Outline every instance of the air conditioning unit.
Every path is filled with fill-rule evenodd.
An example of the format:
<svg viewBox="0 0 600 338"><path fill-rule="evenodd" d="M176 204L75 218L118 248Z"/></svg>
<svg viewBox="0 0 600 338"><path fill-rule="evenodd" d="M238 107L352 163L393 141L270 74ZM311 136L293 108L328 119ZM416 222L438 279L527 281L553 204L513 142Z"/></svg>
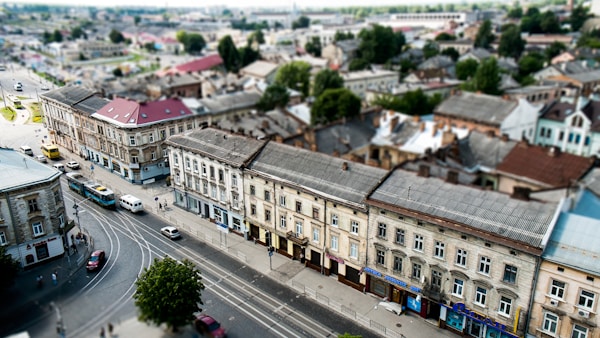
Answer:
<svg viewBox="0 0 600 338"><path fill-rule="evenodd" d="M589 318L589 314L591 314L587 311L583 310L579 309L581 310L578 310L578 315L584 318Z"/></svg>
<svg viewBox="0 0 600 338"><path fill-rule="evenodd" d="M550 305L556 307L559 305L559 301L555 299L550 299Z"/></svg>

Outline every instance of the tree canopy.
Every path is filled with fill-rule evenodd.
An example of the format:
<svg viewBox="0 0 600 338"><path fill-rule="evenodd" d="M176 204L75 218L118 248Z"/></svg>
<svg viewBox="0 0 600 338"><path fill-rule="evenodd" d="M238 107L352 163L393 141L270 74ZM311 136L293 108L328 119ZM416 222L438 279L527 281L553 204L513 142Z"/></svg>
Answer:
<svg viewBox="0 0 600 338"><path fill-rule="evenodd" d="M319 37L317 36L313 36L311 40L305 44L305 50L310 54L316 57L320 57L321 56L322 48L321 41Z"/></svg>
<svg viewBox="0 0 600 338"><path fill-rule="evenodd" d="M199 305L203 304L201 298L201 293L204 288L200 272L192 262L186 259L180 263L168 256L161 260L156 258L151 266L145 269L136 281L136 290L133 296L135 304L139 311L139 319L144 322L152 323L158 326L164 324L174 330L191 322L194 312L201 311Z"/></svg>
<svg viewBox="0 0 600 338"><path fill-rule="evenodd" d="M313 97L319 97L326 89L332 89L343 88L344 81L338 72L328 69L324 69L317 73L314 79L313 90Z"/></svg>
<svg viewBox="0 0 600 338"><path fill-rule="evenodd" d="M193 54L201 52L206 46L206 42L203 36L199 34L195 33L188 33L185 31L181 30L176 33L176 37L178 41L184 45L184 48L187 53Z"/></svg>
<svg viewBox="0 0 600 338"><path fill-rule="evenodd" d="M257 107L263 111L268 111L272 110L277 107L285 107L289 101L289 96L288 89L284 86L276 83L269 86L265 91L263 95L257 104Z"/></svg>
<svg viewBox="0 0 600 338"><path fill-rule="evenodd" d="M547 47L544 51L547 60L550 61L555 57L560 54L567 50L567 47L562 43L558 41L555 41Z"/></svg>
<svg viewBox="0 0 600 338"><path fill-rule="evenodd" d="M292 23L292 29L307 28L310 26L310 20L308 17L304 16L300 16L299 18Z"/></svg>
<svg viewBox="0 0 600 338"><path fill-rule="evenodd" d="M119 31L115 29L112 29L109 34L109 38L114 44L120 43L125 41L125 39L122 33Z"/></svg>
<svg viewBox="0 0 600 338"><path fill-rule="evenodd" d="M512 57L518 59L523 51L525 47L526 42L521 38L521 33L520 28L515 25L507 25L502 33L499 44L498 50L499 56Z"/></svg>
<svg viewBox="0 0 600 338"><path fill-rule="evenodd" d="M438 45L434 41L428 40L425 44L422 49L425 60L435 56L439 54L439 49Z"/></svg>
<svg viewBox="0 0 600 338"><path fill-rule="evenodd" d="M239 71L241 63L241 58L237 49L230 35L226 35L219 41L218 48L218 52L222 59L223 59L224 65L227 71L236 73Z"/></svg>
<svg viewBox="0 0 600 338"><path fill-rule="evenodd" d="M580 30L583 25L587 19L591 17L589 13L589 8L584 6L580 3L579 5L572 10L570 19L569 21L571 26L571 30L575 32Z"/></svg>
<svg viewBox="0 0 600 338"><path fill-rule="evenodd" d="M378 96L371 104L377 105L385 109L397 111L410 115L427 115L432 114L435 108L443 99L439 93L432 96L427 96L420 88L414 91L409 91L400 98L389 94Z"/></svg>
<svg viewBox="0 0 600 338"><path fill-rule="evenodd" d="M448 47L450 48L446 48L439 53L442 55L448 56L455 62L456 62L460 56L459 52L454 48L452 47Z"/></svg>
<svg viewBox="0 0 600 338"><path fill-rule="evenodd" d="M492 25L490 20L485 20L480 26L474 42L474 46L477 47L486 49L490 47L490 44L494 41L495 37L492 30Z"/></svg>
<svg viewBox="0 0 600 338"><path fill-rule="evenodd" d="M336 41L350 40L355 38L354 34L351 34L353 33L349 31L345 32L337 30L334 36L334 41L338 42Z"/></svg>
<svg viewBox="0 0 600 338"><path fill-rule="evenodd" d="M493 95L497 95L501 92L499 88L501 79L499 69L496 58L491 57L484 60L480 63L472 80L463 84L463 89L471 91L480 91L486 94Z"/></svg>
<svg viewBox="0 0 600 338"><path fill-rule="evenodd" d="M442 32L436 36L434 40L437 41L451 41L456 40L456 36L445 32Z"/></svg>
<svg viewBox="0 0 600 338"><path fill-rule="evenodd" d="M309 94L310 74L311 65L306 62L302 61L293 61L280 67L275 78L275 82L288 88L300 91L306 98Z"/></svg>
<svg viewBox="0 0 600 338"><path fill-rule="evenodd" d="M316 99L311 108L311 125L323 124L345 118L349 118L357 116L360 114L361 106L361 100L356 95L346 88L341 88L337 89L327 89Z"/></svg>
<svg viewBox="0 0 600 338"><path fill-rule="evenodd" d="M0 291L4 290L12 286L14 282L20 268L20 265L17 260L13 259L12 255L8 254L6 251L6 246L0 246L0 276L3 276L0 279Z"/></svg>
<svg viewBox="0 0 600 338"><path fill-rule="evenodd" d="M470 59L463 60L456 63L455 68L457 79L464 81L472 78L475 74L479 65L479 63L474 59Z"/></svg>
<svg viewBox="0 0 600 338"><path fill-rule="evenodd" d="M80 26L75 26L71 31L71 37L72 39L87 38L87 36L83 30Z"/></svg>
<svg viewBox="0 0 600 338"><path fill-rule="evenodd" d="M358 53L367 63L383 64L393 57L400 53L406 42L404 35L400 32L394 33L391 27L387 27L376 24L374 24L371 29L362 29L359 34L361 41Z"/></svg>

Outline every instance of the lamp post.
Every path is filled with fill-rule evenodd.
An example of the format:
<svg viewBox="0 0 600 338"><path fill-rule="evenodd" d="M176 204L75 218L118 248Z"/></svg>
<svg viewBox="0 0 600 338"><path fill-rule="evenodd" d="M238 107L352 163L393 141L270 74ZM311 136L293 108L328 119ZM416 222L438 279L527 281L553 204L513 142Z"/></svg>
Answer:
<svg viewBox="0 0 600 338"><path fill-rule="evenodd" d="M75 200L73 207L73 209L76 211L73 214L76 216L77 220L78 227L79 229L79 233L82 233L82 230L80 221L78 213L78 210L79 206Z"/></svg>
<svg viewBox="0 0 600 338"><path fill-rule="evenodd" d="M269 256L270 270L272 270L272 258L274 250L273 246L270 244L272 244L272 240L271 233L268 229L265 233L265 239L267 243L268 254Z"/></svg>

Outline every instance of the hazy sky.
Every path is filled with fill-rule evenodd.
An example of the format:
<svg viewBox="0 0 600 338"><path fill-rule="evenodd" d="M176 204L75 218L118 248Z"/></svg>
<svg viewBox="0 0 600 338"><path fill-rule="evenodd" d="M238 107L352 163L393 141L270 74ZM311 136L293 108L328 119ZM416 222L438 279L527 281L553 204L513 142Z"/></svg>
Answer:
<svg viewBox="0 0 600 338"><path fill-rule="evenodd" d="M170 7L194 7L217 6L240 7L277 7L292 6L294 0L104 0L100 1L78 0L12 0L18 3L64 4L89 6L93 5L98 7L103 6L115 7L116 6L134 6L163 7L167 5ZM361 0L331 0L327 1L317 0L296 0L296 4L299 8L310 7L318 7L363 6L428 4L447 3L458 3L463 1L455 0L396 0L373 0L369 1Z"/></svg>

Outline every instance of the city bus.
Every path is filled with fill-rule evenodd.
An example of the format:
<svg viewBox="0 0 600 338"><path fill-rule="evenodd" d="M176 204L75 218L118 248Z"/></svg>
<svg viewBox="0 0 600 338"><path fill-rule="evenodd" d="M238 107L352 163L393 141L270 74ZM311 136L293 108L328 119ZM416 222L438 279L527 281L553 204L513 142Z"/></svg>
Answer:
<svg viewBox="0 0 600 338"><path fill-rule="evenodd" d="M20 98L15 97L11 97L11 100L16 110L17 109L23 109L23 107L22 102L18 99Z"/></svg>
<svg viewBox="0 0 600 338"><path fill-rule="evenodd" d="M43 155L50 159L58 159L61 157L60 154L58 146L57 146L53 144L44 144L41 146L41 150L43 154Z"/></svg>

